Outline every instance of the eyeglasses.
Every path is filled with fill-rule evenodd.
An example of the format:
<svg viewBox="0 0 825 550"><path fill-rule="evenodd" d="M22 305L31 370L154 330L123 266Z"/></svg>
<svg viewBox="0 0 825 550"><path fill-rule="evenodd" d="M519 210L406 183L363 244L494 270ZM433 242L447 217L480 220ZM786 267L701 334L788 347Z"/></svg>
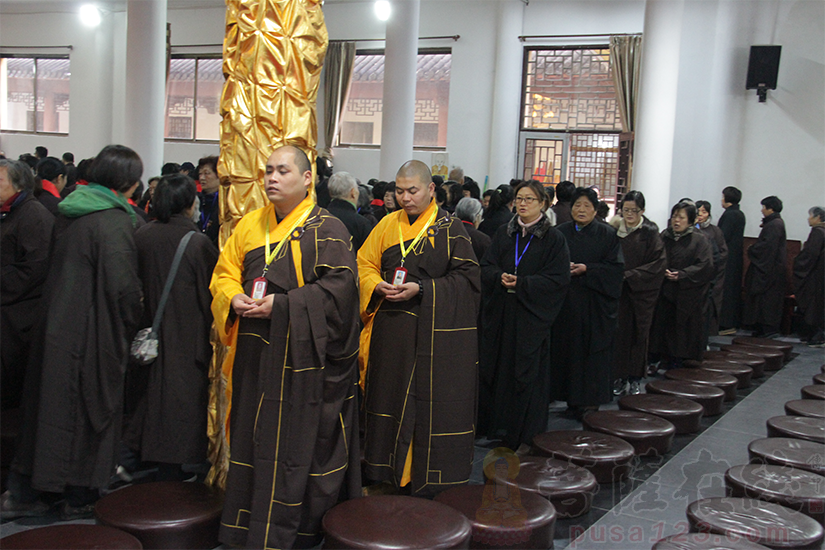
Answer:
<svg viewBox="0 0 825 550"><path fill-rule="evenodd" d="M626 214L634 214L638 213L642 210L638 208L622 208L622 212Z"/></svg>
<svg viewBox="0 0 825 550"><path fill-rule="evenodd" d="M531 204L534 202L539 200L538 198L534 197L516 197L514 201L518 204L522 203L527 204Z"/></svg>

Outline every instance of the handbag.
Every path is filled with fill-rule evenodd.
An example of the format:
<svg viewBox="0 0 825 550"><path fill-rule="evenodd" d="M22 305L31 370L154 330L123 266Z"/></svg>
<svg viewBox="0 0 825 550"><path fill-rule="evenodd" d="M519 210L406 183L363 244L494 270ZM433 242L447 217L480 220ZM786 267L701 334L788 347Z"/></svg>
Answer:
<svg viewBox="0 0 825 550"><path fill-rule="evenodd" d="M162 294L153 322L152 326L141 330L136 334L132 342L130 355L134 362L142 366L150 365L158 357L159 339L159 329L166 303L184 252L191 238L195 231L189 231L181 240L177 248Z"/></svg>

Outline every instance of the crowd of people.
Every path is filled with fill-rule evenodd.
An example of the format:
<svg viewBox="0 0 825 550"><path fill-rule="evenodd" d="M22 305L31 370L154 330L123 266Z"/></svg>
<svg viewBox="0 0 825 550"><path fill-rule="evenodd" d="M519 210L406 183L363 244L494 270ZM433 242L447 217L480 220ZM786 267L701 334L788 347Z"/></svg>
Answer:
<svg viewBox="0 0 825 550"><path fill-rule="evenodd" d="M307 153L294 146L277 147L267 161L263 185L270 204L243 217L219 253L218 156L192 163L168 164L142 188L142 159L128 147L113 145L75 166L70 152L57 159L40 149L17 160L0 159L0 216L2 220L2 409L22 409L23 423L2 506L2 518L42 515L56 504L63 519L85 518L113 479L130 479L140 464L156 467L155 480L196 480L207 457L208 372L213 352L211 329L225 346L230 456L220 540L228 544L255 547L311 546L319 541L323 513L341 499L362 495L362 486L426 497L469 479L475 439L482 437L522 453L547 426L551 401L567 402L566 415L579 419L619 395L641 393L641 379L701 357L710 336L747 328L768 337L779 332L785 295L793 288L806 325L802 333L810 345L823 346L825 208L809 209L810 236L794 262L792 287L786 276L786 239L780 198L762 199L762 232L747 252L748 266L743 279L745 214L738 208L742 192L731 186L722 191L723 214L714 226L711 201L680 199L661 228L645 216L645 195L633 190L622 196L611 219L595 188L517 180L486 191L456 167L445 182L420 161L405 162L391 183L372 179L366 184L318 159L316 182ZM136 332L149 328L157 341L157 353L142 364L129 354Z"/></svg>

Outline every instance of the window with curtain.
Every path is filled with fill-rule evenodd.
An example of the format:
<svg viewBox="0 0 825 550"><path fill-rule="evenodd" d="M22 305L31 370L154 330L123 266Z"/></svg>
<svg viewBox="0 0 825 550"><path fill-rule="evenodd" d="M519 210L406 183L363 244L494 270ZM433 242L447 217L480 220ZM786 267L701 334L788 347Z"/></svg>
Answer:
<svg viewBox="0 0 825 550"><path fill-rule="evenodd" d="M69 134L70 62L69 57L33 57L1 56L0 61L0 130L38 134L42 133Z"/></svg>
<svg viewBox="0 0 825 550"><path fill-rule="evenodd" d="M165 138L173 140L198 141L218 141L221 119L219 107L224 81L222 70L222 60L219 54L208 56L175 56L170 60L169 75L167 81L165 127Z"/></svg>
<svg viewBox="0 0 825 550"><path fill-rule="evenodd" d="M380 145L383 98L384 51L357 51L347 104L342 117L338 140L338 146ZM416 98L414 130L414 148L446 148L451 62L451 49L420 49L417 62Z"/></svg>

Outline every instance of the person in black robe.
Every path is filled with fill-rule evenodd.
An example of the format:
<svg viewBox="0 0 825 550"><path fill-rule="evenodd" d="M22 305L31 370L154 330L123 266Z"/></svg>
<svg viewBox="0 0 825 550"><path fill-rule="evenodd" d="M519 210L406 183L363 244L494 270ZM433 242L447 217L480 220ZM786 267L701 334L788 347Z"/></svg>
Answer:
<svg viewBox="0 0 825 550"><path fill-rule="evenodd" d="M612 363L619 302L624 274L624 262L620 241L615 230L607 224L595 222L598 197L594 189L578 188L573 192L571 209L573 221L558 225L558 230L566 239L570 254L570 269L571 281L566 299L552 329L553 364L551 382L551 388L553 399L567 401L569 414L580 418L590 410L597 410L599 405L609 403L612 398Z"/></svg>
<svg viewBox="0 0 825 550"><path fill-rule="evenodd" d="M482 289L482 308L480 332L479 376L480 380L478 433L493 439L501 439L504 446L514 450L530 444L534 436L545 431L547 426L550 396L551 328L562 306L570 279L570 259L565 239L544 214L550 204L542 184L527 182L516 188L517 216L497 231L488 253L481 261Z"/></svg>
<svg viewBox="0 0 825 550"><path fill-rule="evenodd" d="M347 172L337 172L330 177L328 183L328 190L331 198L327 208L330 213L342 221L352 237L353 249L356 254L372 230L372 224L355 209L360 195L359 187L355 178Z"/></svg>
<svg viewBox="0 0 825 550"><path fill-rule="evenodd" d="M753 329L753 336L762 337L769 337L778 333L781 324L787 279L786 266L786 235L785 226L780 214L783 207L782 201L774 195L761 200L763 219L758 239L748 250L749 265L745 278L745 304L743 316L743 323Z"/></svg>
<svg viewBox="0 0 825 550"><path fill-rule="evenodd" d="M469 197L465 197L456 205L456 209L454 215L460 219L464 224L464 228L470 238L477 259L480 261L484 256L491 243L490 237L480 231L478 228L483 213L483 209L479 200Z"/></svg>
<svg viewBox="0 0 825 550"><path fill-rule="evenodd" d="M807 340L809 346L816 347L822 347L825 343L825 293L823 287L825 287L825 207L814 207L808 210L808 222L811 227L811 231L801 251L794 260L793 273L793 283L797 306L802 313L805 322L811 331L811 335Z"/></svg>
<svg viewBox="0 0 825 550"><path fill-rule="evenodd" d="M728 251L723 232L716 226L711 223L711 206L709 202L700 200L695 203L697 208L696 229L706 237L711 245L714 265L714 276L711 283L706 304L705 321L707 329L705 334L704 345L707 346L709 335L716 335L719 331L719 317L721 309L724 289L724 280L728 256Z"/></svg>
<svg viewBox="0 0 825 550"><path fill-rule="evenodd" d="M746 219L738 204L741 199L741 191L735 187L730 186L723 189L722 205L725 210L718 222L718 227L722 231L728 250L728 257L724 277L722 303L719 315L719 322L720 334L734 334L741 323L742 299L743 261L743 247Z"/></svg>
<svg viewBox="0 0 825 550"><path fill-rule="evenodd" d="M220 183L217 166L219 160L219 156L208 156L200 159L198 163L198 180L201 184L199 229L211 240L214 246L218 246L220 227L219 193Z"/></svg>
<svg viewBox="0 0 825 550"><path fill-rule="evenodd" d="M662 232L667 259L665 275L654 314L650 348L654 361L659 361L659 366L664 369L681 366L683 359L702 360L705 325L703 314L708 290L714 274L714 270L711 245L705 237L695 229L696 208L694 203L682 200L672 208L670 226Z"/></svg>
<svg viewBox="0 0 825 550"><path fill-rule="evenodd" d="M624 195L620 206L621 216L618 223L617 234L620 239L624 260L624 277L619 305L618 326L616 333L614 395L642 393L640 382L647 374L649 339L653 314L664 277L666 261L665 249L657 225L644 216L645 198L641 192L631 191Z"/></svg>
<svg viewBox="0 0 825 550"><path fill-rule="evenodd" d="M507 224L512 218L511 206L513 198L513 191L508 184L505 186L500 186L490 198L488 206L484 212L483 219L478 228L478 230L492 238L500 227Z"/></svg>
<svg viewBox="0 0 825 550"><path fill-rule="evenodd" d="M135 237L138 254L138 267L144 295L144 311L140 327L152 326L178 245L186 234L193 232L183 255L164 309L160 326L158 356L150 365L132 367L146 377L146 384L138 396L138 403L124 438L129 448L138 451L143 462L158 462L158 480L184 479L181 464L201 464L207 459L207 432L208 370L212 353L209 337L212 320L209 284L219 253L208 237L200 232L191 219L197 194L194 182L188 176L174 174L162 177L153 195L154 211L158 219L137 230Z"/></svg>
<svg viewBox="0 0 825 550"><path fill-rule="evenodd" d="M572 220L571 209L571 200L576 187L574 183L569 181L562 181L556 185L555 192L557 201L552 207L553 212L555 213L557 226Z"/></svg>
<svg viewBox="0 0 825 550"><path fill-rule="evenodd" d="M42 315L42 301L43 287L48 271L55 219L33 196L34 179L28 165L19 161L0 159L0 270L0 305L0 387L2 391L0 402L3 411L20 408L21 398L34 327L38 317Z"/></svg>
<svg viewBox="0 0 825 550"><path fill-rule="evenodd" d="M124 146L111 145L104 148L96 158L88 185L80 187L61 202L56 229L56 239L44 295L47 311L42 323L26 379L23 428L12 468L18 478L14 485L27 484L20 480L32 476L29 485L37 490L64 494L60 512L63 519L91 517L100 489L106 488L114 471L117 446L121 438L124 379L130 345L142 311L140 282L137 273L137 255L133 233L138 221L126 199L136 188L142 172L142 163L136 152ZM13 508L15 495L4 499L2 509Z"/></svg>

